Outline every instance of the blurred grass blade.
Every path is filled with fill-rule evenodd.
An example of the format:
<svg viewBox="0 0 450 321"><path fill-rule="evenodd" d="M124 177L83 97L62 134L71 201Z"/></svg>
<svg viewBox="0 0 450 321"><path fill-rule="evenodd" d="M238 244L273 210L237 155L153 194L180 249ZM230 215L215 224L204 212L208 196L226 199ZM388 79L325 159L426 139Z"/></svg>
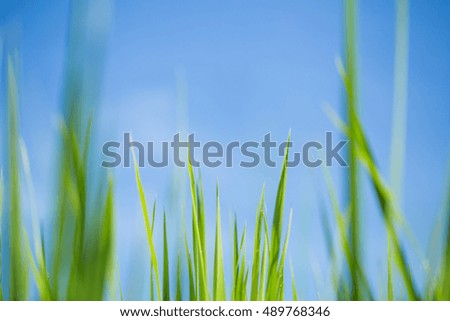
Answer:
<svg viewBox="0 0 450 321"><path fill-rule="evenodd" d="M19 146L20 146L22 163L27 187L30 206L33 236L34 249L37 260L37 266L32 255L28 237L24 229L25 244L27 256L31 266L32 271L35 277L40 295L41 300L52 300L51 287L48 278L43 238L41 236L39 225L39 220L35 198L34 186L32 181L30 163L26 147L22 139L20 139Z"/></svg>
<svg viewBox="0 0 450 321"><path fill-rule="evenodd" d="M121 280L120 275L120 268L117 259L116 260L116 279L118 287L119 295L119 300L121 301L125 300L123 298L123 292Z"/></svg>
<svg viewBox="0 0 450 321"><path fill-rule="evenodd" d="M326 185L331 203L333 212L336 220L340 237L342 249L348 266L353 268L350 269L350 273L356 273L357 275L352 275L351 278L352 280L356 278L361 280L361 285L357 285L362 287L364 291L362 291L368 295L368 299L373 299L373 295L368 282L367 278L361 265L360 261L354 259L351 252L350 242L349 242L344 214L340 210L336 191L333 182L329 173L326 169L325 172ZM345 295L344 299L351 299L351 297L346 297Z"/></svg>
<svg viewBox="0 0 450 321"><path fill-rule="evenodd" d="M10 268L9 272L10 280L10 300L26 300L28 292L28 273L24 250L22 232L22 223L20 203L20 195L21 191L20 186L18 148L19 139L18 118L18 97L16 77L13 65L12 58L8 57L8 133L9 175L9 211L10 215L9 219L10 225Z"/></svg>
<svg viewBox="0 0 450 321"><path fill-rule="evenodd" d="M356 141L353 136L355 124L354 123L354 118L349 115L352 113L357 113L357 76L356 72L357 68L356 55L356 0L345 0L345 33L346 41L345 52L347 75L347 116L349 120L349 179L348 183L349 211L349 237L350 253L352 257L352 261L357 262L361 262L360 251L360 225L359 202L359 172L356 152ZM355 265L350 265L352 285L352 300L360 300L360 291L359 287L361 283L355 270Z"/></svg>
<svg viewBox="0 0 450 321"><path fill-rule="evenodd" d="M436 298L439 300L443 300L448 301L450 300L450 169L448 173L447 186L447 194L445 207L445 211L446 229L444 237L445 244L444 245L443 254L442 265L440 273L440 284L434 296Z"/></svg>
<svg viewBox="0 0 450 321"><path fill-rule="evenodd" d="M396 206L392 194L384 182L378 169L375 164L372 154L369 149L368 144L358 119L356 119L357 126L358 140L360 151L360 158L367 169L369 173L372 185L376 193L379 204L381 208L390 239L392 240L393 254L405 284L409 298L413 300L418 300L420 299L409 268L403 248L401 247L399 238L394 225L394 212Z"/></svg>
<svg viewBox="0 0 450 321"><path fill-rule="evenodd" d="M404 171L406 138L407 116L408 59L408 27L409 19L408 0L396 0L396 28L395 51L394 89L393 110L393 118L391 145L390 176L392 189L398 203L401 204L402 198L402 184Z"/></svg>
<svg viewBox="0 0 450 321"><path fill-rule="evenodd" d="M394 93L393 106L393 120L391 144L390 177L392 187L398 206L401 206L402 200L402 181L403 181L406 138L407 97L408 69L408 21L409 17L408 8L408 0L397 0L396 34L395 49ZM391 244L392 242L388 235L388 262L387 266L388 280L388 300L394 300L393 282Z"/></svg>
<svg viewBox="0 0 450 321"><path fill-rule="evenodd" d="M354 125L353 132L353 136L357 144L357 154L358 158L366 168L369 175L370 181L375 191L378 202L381 208L386 227L392 241L393 253L397 265L403 278L404 283L407 289L408 297L413 300L418 300L419 296L415 286L413 283L413 279L407 264L405 255L400 243L397 233L394 226L394 218L400 216L397 211L395 203L391 192L384 182L380 173L377 167L359 119L351 107L350 116L353 120ZM340 71L347 89L347 91L349 87L347 75L344 70Z"/></svg>
<svg viewBox="0 0 450 321"><path fill-rule="evenodd" d="M40 299L45 301L52 300L50 285L47 278L47 275L42 273L36 264L34 260L30 246L29 239L25 229L23 231L25 244L24 244L26 256L27 256L31 269L36 281L36 285L38 289Z"/></svg>

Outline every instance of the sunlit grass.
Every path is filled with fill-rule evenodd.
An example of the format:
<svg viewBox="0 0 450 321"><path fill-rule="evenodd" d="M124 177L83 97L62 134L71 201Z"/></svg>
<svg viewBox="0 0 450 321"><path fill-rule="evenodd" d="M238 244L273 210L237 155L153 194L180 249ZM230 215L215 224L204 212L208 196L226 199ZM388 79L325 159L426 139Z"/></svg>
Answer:
<svg viewBox="0 0 450 321"><path fill-rule="evenodd" d="M0 174L0 299L21 300L31 299L28 276L32 275L40 300L86 300L123 299L115 248L115 206L114 182L111 173L105 174L89 160L92 155L90 147L95 137L95 116L87 111L81 85L89 75L77 60L67 69L63 118L60 123L59 167L54 174L58 188L54 198L56 207L51 230L46 232L41 225L35 204L30 162L25 144L20 137L18 109L18 92L14 59L8 58L7 70L8 163L6 167L7 185ZM147 247L150 259L148 274L150 278L149 295L150 300L271 300L298 299L302 291L302 284L296 284L295 270L290 263L290 284L286 285L288 245L294 254L298 245L288 243L293 221L299 218L291 208L286 218L285 200L287 191L289 149L286 149L276 195L266 195L264 186L256 208L254 226L240 226L235 215L231 236L223 233L220 198L219 181L215 188L215 215L206 212L202 180L199 172L195 173L189 158L186 170L189 178L191 214L185 216L189 221L183 232L184 241L173 250L169 245L170 236L177 232L168 223L165 211L157 212L156 199L150 209L135 156L133 153L136 195L139 199L142 215L141 227L146 234ZM393 286L398 271L408 299L450 300L450 186L445 209L445 243L439 268L425 286L427 293L421 293L417 280L411 271L405 249L409 244L400 237L399 231L406 221L401 208L401 187L404 151L395 147L405 143L406 110L407 1L399 0L397 25L396 92L393 122L391 172L389 180L382 176L359 114L358 93L357 45L356 40L357 20L355 0L345 0L345 59L337 64L344 86L346 98L345 118L328 109L331 120L350 142L346 204L341 204L341 199L329 172L324 172L327 194L319 196L329 204L333 220L329 222L327 214L328 207L321 208L327 251L332 268L332 284L335 298L343 300L362 300L385 299L384 295L370 286L368 273L364 268L362 254L361 218L364 213L360 204L361 184L360 175L364 170L375 196L388 238L386 277L387 299L405 299ZM1 242L5 240L2 223L3 203L7 205L10 257L8 263L9 293L3 293ZM23 202L30 204L31 238L27 234ZM162 240L157 240L155 230L156 222L162 222ZM267 196L275 198L275 207L268 211L266 207ZM224 253L224 242L231 244L231 253ZM334 244L333 227L337 230L338 244ZM214 225L207 225L206 218L214 218ZM207 255L212 247L214 255L212 259ZM77 42L71 42L73 46L83 46ZM109 289L119 288L119 294ZM22 175L26 186L21 187ZM225 271L231 271L228 279Z"/></svg>

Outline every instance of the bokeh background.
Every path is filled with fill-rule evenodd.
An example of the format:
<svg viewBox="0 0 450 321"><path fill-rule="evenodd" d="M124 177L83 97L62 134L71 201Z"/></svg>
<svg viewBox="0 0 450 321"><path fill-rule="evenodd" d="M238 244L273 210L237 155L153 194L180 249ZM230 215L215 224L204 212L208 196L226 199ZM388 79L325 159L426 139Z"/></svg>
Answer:
<svg viewBox="0 0 450 321"><path fill-rule="evenodd" d="M99 135L93 149L100 167L101 145L108 140L121 140L122 132L132 132L136 141L170 141L177 131L193 133L202 142L213 140L223 142L252 140L261 141L268 131L278 141L283 141L291 129L294 150L309 140L325 141L325 131L334 131L336 139L341 135L322 110L327 103L341 114L344 100L342 84L334 61L342 56L344 40L344 13L341 1L114 1L96 1L85 18L92 31L90 50L82 53L92 58L87 68L97 69L101 77L90 81L97 84L92 93ZM428 274L419 254L436 252L431 237L444 204L449 154L450 114L450 1L410 1L409 32L409 62L406 158L401 206L418 243L408 248L411 268L421 282ZM70 1L6 1L0 1L0 37L3 42L2 62L6 61L6 50L19 52L20 121L21 131L32 161L31 168L36 187L38 210L45 227L49 229L54 203L55 179L52 174L57 166L57 120L61 115L62 93L67 59ZM361 116L381 170L388 178L389 170L394 78L395 2L387 1L359 1L357 22L359 99ZM289 169L286 209L293 208L293 224L289 253L295 272L299 294L303 299L334 298L330 277L330 263L325 247L319 211L330 207L324 184L324 169L299 167ZM202 168L210 236L213 241L215 182L219 181L225 234L225 257L231 258L231 222L235 214L241 227L247 222L251 229L263 183L266 189L268 211L272 212L280 170L262 165L256 168ZM132 168L118 168L113 171L116 185L117 233L117 254L125 299L147 299L148 293L149 263L145 232ZM159 215L165 209L168 213L172 247L176 247L182 230L180 215L189 200L186 170L170 167L162 169L144 168L141 173L149 200L157 198ZM372 192L362 177L364 192L362 196L364 264L373 289L384 285L386 265L386 239L383 222ZM346 179L346 170L335 165L330 170L341 193L343 208L345 204L344 186ZM157 244L161 244L162 232L156 231ZM2 109L6 98L2 92Z"/></svg>

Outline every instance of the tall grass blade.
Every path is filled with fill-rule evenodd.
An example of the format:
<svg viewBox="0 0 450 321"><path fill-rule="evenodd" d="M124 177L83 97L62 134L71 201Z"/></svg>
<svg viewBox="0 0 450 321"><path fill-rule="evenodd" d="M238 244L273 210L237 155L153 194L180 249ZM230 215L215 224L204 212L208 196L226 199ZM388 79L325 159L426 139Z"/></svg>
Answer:
<svg viewBox="0 0 450 321"><path fill-rule="evenodd" d="M213 298L216 301L226 301L226 291L225 278L224 267L223 250L221 230L222 230L221 226L220 203L218 182L216 188L216 222L215 243L214 266Z"/></svg>
<svg viewBox="0 0 450 321"><path fill-rule="evenodd" d="M10 280L10 300L26 300L28 293L28 272L24 250L22 231L22 224L21 212L19 167L18 145L19 141L18 116L18 97L16 77L11 56L8 59L8 143L9 165L9 211L10 215L9 219L10 223L10 268L9 272Z"/></svg>
<svg viewBox="0 0 450 321"><path fill-rule="evenodd" d="M260 258L261 246L261 242L263 226L264 206L264 186L263 188L258 206L256 217L255 230L254 234L253 255L252 272L251 289L250 300L254 301L258 299L258 290L261 285L259 281L260 281L261 257Z"/></svg>
<svg viewBox="0 0 450 321"><path fill-rule="evenodd" d="M158 262L153 238L153 234L150 222L146 199L139 172L139 170L134 149L133 151L133 157L135 170L135 174L138 191L144 220L147 236L147 240L150 252L151 260L152 264L151 265L155 275L157 297L160 302L162 299L160 280Z"/></svg>
<svg viewBox="0 0 450 321"><path fill-rule="evenodd" d="M293 301L298 301L298 296L296 287L295 276L294 270L292 262L292 260L290 260L290 264L291 278L292 296Z"/></svg>
<svg viewBox="0 0 450 321"><path fill-rule="evenodd" d="M181 257L181 253L179 252L177 256L176 273L176 298L175 296L176 301L181 301L182 299L182 282Z"/></svg>
<svg viewBox="0 0 450 321"><path fill-rule="evenodd" d="M445 239L445 243L443 253L442 265L440 273L441 274L440 281L440 286L439 286L436 294L434 295L437 299L449 301L450 299L450 170L447 182L447 195L445 207L446 223L446 229L444 237Z"/></svg>
<svg viewBox="0 0 450 321"><path fill-rule="evenodd" d="M258 296L258 300L263 300L265 299L266 287L267 277L268 259L268 255L270 243L269 238L269 230L267 220L265 216L264 211L262 215L263 222L264 232L263 251L261 261L261 270L259 282L260 285L259 290Z"/></svg>
<svg viewBox="0 0 450 321"><path fill-rule="evenodd" d="M398 203L401 204L402 196L402 186L404 171L406 139L407 115L408 59L408 42L409 38L408 31L409 17L408 0L396 0L396 29L395 52L394 89L392 127L390 171L390 176L392 189Z"/></svg>
<svg viewBox="0 0 450 321"><path fill-rule="evenodd" d="M170 281L169 277L170 273L169 268L169 253L167 237L167 227L166 218L166 214L164 211L164 231L163 235L164 241L164 258L163 285L163 300L166 301L170 301Z"/></svg>
<svg viewBox="0 0 450 321"><path fill-rule="evenodd" d="M277 300L284 300L284 281L285 261L287 252L289 237L290 237L292 221L292 209L290 212L287 230L284 242L280 260L278 267L278 276L279 280L278 287L278 296Z"/></svg>
<svg viewBox="0 0 450 321"><path fill-rule="evenodd" d="M90 289L85 283L83 291L90 293L83 296L91 300L99 300L103 298L109 274L114 270L114 237L115 233L114 224L114 186L112 178L110 177L107 182L107 190L105 198L102 201L102 209L97 211L99 218L99 226L95 229L99 234L97 247L88 247L84 255L86 255L91 263L93 271L86 272L86 270L83 271L83 275L88 275L86 283L92 285ZM88 231L88 235L92 235L90 231Z"/></svg>
<svg viewBox="0 0 450 321"><path fill-rule="evenodd" d="M409 17L408 8L408 0L397 0L396 34L395 51L394 91L393 108L393 122L391 144L390 177L392 188L398 204L401 207L402 193L402 187L406 140L407 93L408 73L408 21ZM388 236L388 300L394 300L393 280L391 249L391 241Z"/></svg>
<svg viewBox="0 0 450 321"><path fill-rule="evenodd" d="M197 187L197 194L198 196L197 201L197 205L198 211L197 209L198 221L199 231L200 237L201 253L203 253L203 262L205 269L205 276L207 280L207 253L206 246L207 242L206 235L206 223L205 206L203 188L201 173L199 172Z"/></svg>
<svg viewBox="0 0 450 321"><path fill-rule="evenodd" d="M371 184L376 194L377 200L380 206L382 214L389 236L392 241L392 249L395 261L402 276L407 292L409 299L414 300L420 299L413 280L405 255L395 228L395 218L400 216L393 198L392 193L383 180L381 175L378 169L358 116L355 114L353 109L350 109L350 116L353 120L354 125L353 136L357 144L357 156L368 172ZM349 86L347 76L344 70L341 70L341 75L348 91Z"/></svg>
<svg viewBox="0 0 450 321"><path fill-rule="evenodd" d="M345 221L345 215L341 212L338 201L336 190L334 186L330 175L328 171L325 171L326 186L328 191L335 219L336 220L340 237L341 245L348 266L354 266L349 270L357 275L352 275L352 280L357 277L361 282L361 287L363 288L369 299L373 299L373 295L371 290L366 276L363 269L360 264L360 261L353 260L347 229L347 225ZM337 294L339 298L347 300L351 299L352 293L346 290L341 293L343 284L341 284ZM344 288L350 289L347 284ZM347 296L347 292L351 296Z"/></svg>
<svg viewBox="0 0 450 321"><path fill-rule="evenodd" d="M204 223L200 226L200 221L204 222L204 218L203 205L200 206L200 211L199 208L199 198L197 194L197 190L192 166L188 151L188 170L190 181L191 190L192 210L193 245L194 255L194 264L196 275L196 286L198 293L198 298L201 300L209 300L208 286L207 281L207 269L205 264L206 258L206 253L204 250L206 246L201 239L205 240ZM201 195L200 199L203 204L203 199Z"/></svg>
<svg viewBox="0 0 450 321"><path fill-rule="evenodd" d="M31 173L30 163L27 150L25 144L21 138L18 146L20 146L23 171L25 176L29 199L32 225L34 249L37 260L37 265L35 262L32 254L28 236L24 230L25 244L28 261L30 262L31 268L36 280L41 300L52 300L51 287L48 277L48 273L46 263L44 245L43 239L40 232L39 220L35 198L35 193Z"/></svg>
<svg viewBox="0 0 450 321"><path fill-rule="evenodd" d="M246 291L247 287L247 281L248 271L245 264L246 260L246 253L245 249L246 239L246 227L245 225L240 239L240 241L237 256L237 260L236 271L235 273L237 276L235 292L235 301L242 301L247 300L247 295Z"/></svg>
<svg viewBox="0 0 450 321"><path fill-rule="evenodd" d="M349 227L350 233L349 237L351 256L351 260L355 262L361 262L359 246L361 242L359 234L360 230L359 197L359 172L356 151L357 146L353 135L355 125L353 119L350 115L351 112L357 113L357 90L356 86L357 82L356 65L356 0L345 0L345 32L346 42L345 51L348 89L347 90L347 114L349 121L349 179L348 194L350 203L349 220ZM360 300L360 295L359 282L358 274L355 270L356 264L349 265L352 283L352 300Z"/></svg>
<svg viewBox="0 0 450 321"><path fill-rule="evenodd" d="M189 288L189 300L192 301L196 301L197 299L197 294L196 283L194 275L194 269L191 255L189 251L189 248L187 238L185 234L185 242L184 240L185 245L186 259L188 267Z"/></svg>
<svg viewBox="0 0 450 321"><path fill-rule="evenodd" d="M154 275L153 264L153 260L150 260L150 300L153 301L155 300L155 284ZM156 209L156 199L153 204L152 215L151 226L152 236L153 234L155 225Z"/></svg>
<svg viewBox="0 0 450 321"><path fill-rule="evenodd" d="M278 292L279 280L279 267L278 265L281 253L281 248L282 228L284 209L284 202L286 189L287 167L289 148L286 148L282 169L279 182L274 213L272 224L272 231L269 252L269 262L267 286L266 300L277 300L279 291ZM290 137L290 132L287 141L289 147Z"/></svg>
<svg viewBox="0 0 450 321"><path fill-rule="evenodd" d="M36 285L39 293L40 300L48 301L47 300L52 300L50 285L48 281L47 276L43 274L36 264L32 253L28 236L26 231L27 230L23 229L25 245L24 243L25 251L26 255L32 272L36 281Z"/></svg>
<svg viewBox="0 0 450 321"><path fill-rule="evenodd" d="M231 296L233 301L236 300L236 290L238 285L239 263L239 247L238 234L237 219L235 215L234 219L233 230L233 257L232 264L233 262L232 269L233 274L232 281L231 289L232 291L232 296Z"/></svg>

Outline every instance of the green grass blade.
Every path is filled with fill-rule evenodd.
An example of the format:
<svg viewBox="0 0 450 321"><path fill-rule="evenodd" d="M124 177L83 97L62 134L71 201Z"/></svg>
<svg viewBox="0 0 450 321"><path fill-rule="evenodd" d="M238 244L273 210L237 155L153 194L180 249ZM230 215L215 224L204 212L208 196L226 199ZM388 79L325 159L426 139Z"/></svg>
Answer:
<svg viewBox="0 0 450 321"><path fill-rule="evenodd" d="M142 185L137 162L136 157L134 150L133 151L133 156L135 171L136 181L140 200L147 234L147 239L150 252L153 270L155 274L156 289L158 301L162 300L160 280L158 263L157 256L154 244L153 238L153 234L149 218L149 214L146 200L144 190Z"/></svg>
<svg viewBox="0 0 450 321"><path fill-rule="evenodd" d="M216 226L215 245L214 264L214 268L213 299L216 301L225 301L226 299L225 272L224 274L223 246L222 244L221 225L220 205L219 192L219 188L217 183L216 190Z"/></svg>
<svg viewBox="0 0 450 321"><path fill-rule="evenodd" d="M119 294L119 300L122 301L124 300L123 295L123 289L121 280L120 275L120 268L117 259L116 260L116 281L118 286Z"/></svg>
<svg viewBox="0 0 450 321"><path fill-rule="evenodd" d="M292 293L293 301L298 301L298 297L295 280L295 275L293 266L292 261L291 259L290 261L290 265L291 277L291 281Z"/></svg>
<svg viewBox="0 0 450 321"><path fill-rule="evenodd" d="M347 79L348 86L347 93L347 112L349 120L349 179L348 192L350 203L350 212L349 227L350 233L349 238L352 261L360 262L360 235L359 192L359 172L356 151L357 146L356 141L353 136L355 126L353 117L350 117L350 113L357 113L357 90L356 86L357 82L356 67L356 0L345 0L345 13L346 57ZM355 264L350 266L352 278L352 300L360 300L360 282L358 278L358 274L355 270Z"/></svg>
<svg viewBox="0 0 450 321"><path fill-rule="evenodd" d="M355 172L357 159L359 159L366 167L369 173L372 185L376 193L379 204L380 204L387 229L392 241L393 253L403 279L406 286L409 298L415 300L419 298L411 277L404 254L394 227L394 221L392 212L395 205L389 192L382 180L371 153L357 114L356 101L356 79L355 70L356 66L355 33L355 15L356 8L354 0L347 0L347 17L346 21L347 31L346 52L347 64L346 71L341 67L340 71L343 78L348 98L348 106L347 110L349 119L349 124L348 137L350 141L350 196L352 200L350 213L351 221L351 232L350 243L355 261L359 261L358 251L354 246L360 243L355 235L358 230L356 227L358 218L354 213L356 208L353 200L357 200L357 176ZM352 293L352 297L357 299L358 294L354 291L358 289L359 282L353 280L354 286Z"/></svg>
<svg viewBox="0 0 450 321"><path fill-rule="evenodd" d="M412 276L406 260L406 257L395 228L395 222L399 220L402 222L404 221L403 216L399 211L393 197L392 192L384 181L378 169L358 116L351 109L351 116L355 125L354 131L353 135L357 143L357 156L368 172L371 184L375 192L389 236L392 241L392 253L396 265L399 269L406 287L409 299L414 300L421 299L414 284ZM348 84L347 75L344 69L340 68L341 75L348 91ZM347 129L346 134L350 133Z"/></svg>
<svg viewBox="0 0 450 321"><path fill-rule="evenodd" d="M263 222L264 232L263 251L261 261L261 271L259 283L260 285L258 299L260 300L264 300L266 296L266 289L268 262L268 255L270 243L269 238L269 230L267 220L265 216L264 211L262 216Z"/></svg>
<svg viewBox="0 0 450 321"><path fill-rule="evenodd" d="M200 231L199 213L197 191L192 165L188 155L188 170L190 181L191 190L192 210L193 241L194 255L194 261L195 269L197 277L197 289L199 292L199 300L209 300L208 286L207 281L207 271L205 263L206 255L203 248L207 245L202 243L202 237L204 240L205 236L201 236ZM204 214L201 215L203 218ZM204 234L204 231L201 233Z"/></svg>
<svg viewBox="0 0 450 321"><path fill-rule="evenodd" d="M448 301L450 300L450 170L449 172L447 182L447 194L445 207L446 225L446 229L444 237L445 242L443 250L443 254L442 265L440 273L441 275L439 279L440 281L437 289L433 296L438 299Z"/></svg>
<svg viewBox="0 0 450 321"><path fill-rule="evenodd" d="M49 282L44 250L44 244L43 239L41 236L39 225L39 220L35 198L34 186L32 181L30 163L27 150L25 144L21 138L19 144L20 147L23 171L25 176L29 199L32 224L34 249L37 260L37 265L34 261L31 251L28 235L24 233L25 242L24 243L26 248L25 251L33 273L35 277L40 295L41 300L52 300L51 287Z"/></svg>
<svg viewBox="0 0 450 321"><path fill-rule="evenodd" d="M194 269L190 252L189 253L189 248L187 238L185 234L185 238L184 241L185 245L186 259L188 267L189 288L189 300L192 301L196 301L197 299L197 293L196 284L194 276Z"/></svg>
<svg viewBox="0 0 450 321"><path fill-rule="evenodd" d="M393 192L396 197L397 204L401 206L402 194L402 183L403 179L406 139L407 94L408 72L408 0L397 0L396 36L395 47L394 95L393 104L393 120L391 144L390 177ZM391 245L392 241L388 238L388 263L387 267L388 277L388 300L394 300L393 282Z"/></svg>
<svg viewBox="0 0 450 321"><path fill-rule="evenodd" d="M201 175L199 171L199 176L197 186L197 196L198 194L197 202L198 200L197 207L198 226L200 237L200 244L203 256L203 264L205 268L205 277L208 281L207 274L207 258L206 241L207 243L206 234L206 224L204 198L203 187Z"/></svg>
<svg viewBox="0 0 450 321"><path fill-rule="evenodd" d="M254 237L253 252L252 275L251 284L251 289L250 300L255 301L253 300L258 300L258 290L260 286L260 268L261 268L260 264L261 259L260 255L261 249L261 244L262 230L264 210L264 186L263 188L257 211L256 218Z"/></svg>
<svg viewBox="0 0 450 321"><path fill-rule="evenodd" d="M163 300L166 301L170 301L170 286L169 273L170 275L169 266L169 254L167 236L167 232L166 215L164 211L164 261L163 282Z"/></svg>
<svg viewBox="0 0 450 321"><path fill-rule="evenodd" d="M20 203L20 188L18 148L19 137L18 120L18 98L16 78L12 60L9 56L8 61L8 130L9 149L8 151L9 157L9 179L10 235L10 300L26 300L28 292L28 273L26 261L24 254L22 231L22 223Z"/></svg>
<svg viewBox="0 0 450 321"><path fill-rule="evenodd" d="M153 266L153 260L150 260L150 300L153 301L155 300L155 284ZM152 214L151 229L153 235L155 225L156 209L156 199L153 204Z"/></svg>
<svg viewBox="0 0 450 321"><path fill-rule="evenodd" d="M390 190L384 182L378 169L359 119L355 112L351 109L351 115L354 124L353 135L357 143L357 156L368 172L371 184L375 191L376 195L388 233L392 241L393 253L395 260L407 289L408 297L413 300L418 300L419 296L413 281L412 276L407 264L405 255L394 226L395 218L400 216L397 209ZM348 82L345 71L341 71L346 86L348 89Z"/></svg>
<svg viewBox="0 0 450 321"><path fill-rule="evenodd" d="M237 260L236 272L237 278L235 293L235 300L240 301L247 300L246 293L246 286L248 271L245 265L246 255L245 251L246 235L246 228L245 226L242 233L238 251Z"/></svg>
<svg viewBox="0 0 450 321"><path fill-rule="evenodd" d="M392 242L389 236L388 235L387 248L387 252L388 250L387 257L387 300L390 301L394 301L393 277L392 262L393 258L392 253Z"/></svg>
<svg viewBox="0 0 450 321"><path fill-rule="evenodd" d="M287 170L287 162L288 158L289 148L287 148L285 154L277 192L275 209L272 224L271 251L271 260L277 260L279 256L280 252L281 239L282 231L282 225L284 210L284 203L286 186ZM290 133L288 137L288 142L290 142Z"/></svg>
<svg viewBox="0 0 450 321"><path fill-rule="evenodd" d="M182 253L178 252L177 259L176 272L176 299L177 301L181 301L182 299L182 279L181 260L181 254Z"/></svg>
<svg viewBox="0 0 450 321"><path fill-rule="evenodd" d="M393 104L393 120L391 144L390 175L392 189L399 204L401 203L402 197L401 191L404 171L406 138L407 116L408 59L408 27L409 19L408 0L397 0L396 34L395 47L394 95Z"/></svg>
<svg viewBox="0 0 450 321"><path fill-rule="evenodd" d="M28 236L26 230L23 230L24 236L24 243L25 251L30 267L35 279L39 294L40 299L45 301L52 300L50 284L49 283L46 274L43 274L36 264L32 254Z"/></svg>
<svg viewBox="0 0 450 321"><path fill-rule="evenodd" d="M417 300L420 298L417 290L413 282L413 279L402 247L394 225L394 217L399 215L394 214L396 206L391 192L387 186L383 181L381 174L375 164L375 162L362 129L358 119L357 133L358 131L359 148L361 148L360 158L368 170L371 182L376 194L379 204L381 208L390 239L392 240L393 254L405 284L409 298L413 300Z"/></svg>
<svg viewBox="0 0 450 321"><path fill-rule="evenodd" d="M236 300L236 291L238 279L239 263L239 247L238 234L237 219L235 215L234 219L233 232L233 259L232 264L233 262L232 269L233 275L231 288L232 298L233 301Z"/></svg>
<svg viewBox="0 0 450 321"><path fill-rule="evenodd" d="M282 169L279 182L274 213L272 224L272 229L271 240L269 250L269 262L267 290L266 300L276 300L278 293L278 284L279 280L278 273L278 267L281 251L281 243L283 223L284 207L284 202L286 189L287 167L289 148L286 148ZM287 141L290 142L290 132Z"/></svg>
<svg viewBox="0 0 450 321"><path fill-rule="evenodd" d="M283 301L284 299L284 281L285 261L287 252L289 237L290 237L292 221L292 209L289 216L289 220L286 234L282 252L278 268L278 276L279 280L278 289L278 296L277 300L279 300Z"/></svg>
<svg viewBox="0 0 450 321"><path fill-rule="evenodd" d="M350 243L347 233L347 225L345 221L345 216L341 211L339 207L336 190L334 186L330 175L328 171L325 171L326 186L328 191L333 211L337 224L341 242L341 245L344 252L344 256L349 267L352 266L355 268L350 269L350 273L354 273L359 275L351 275L352 280L356 278L361 280L361 286L367 294L369 299L373 299L373 295L368 283L367 278L360 264L360 261L354 260L351 250ZM350 297L346 299L352 299ZM339 296L339 293L336 294Z"/></svg>

